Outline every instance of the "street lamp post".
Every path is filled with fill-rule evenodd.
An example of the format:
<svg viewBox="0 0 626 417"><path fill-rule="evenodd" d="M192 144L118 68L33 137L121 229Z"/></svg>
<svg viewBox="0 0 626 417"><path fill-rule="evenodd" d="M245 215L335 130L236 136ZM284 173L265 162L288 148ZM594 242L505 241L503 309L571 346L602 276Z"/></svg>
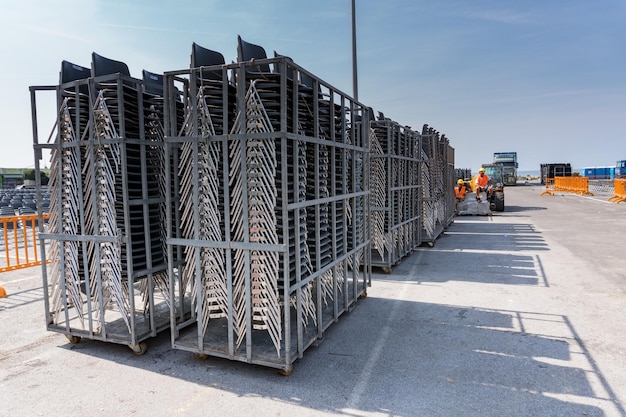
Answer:
<svg viewBox="0 0 626 417"><path fill-rule="evenodd" d="M352 27L352 49L353 83L353 95L355 100L358 101L358 89L357 66L357 58L356 35L356 21L355 4L355 0L351 0Z"/></svg>

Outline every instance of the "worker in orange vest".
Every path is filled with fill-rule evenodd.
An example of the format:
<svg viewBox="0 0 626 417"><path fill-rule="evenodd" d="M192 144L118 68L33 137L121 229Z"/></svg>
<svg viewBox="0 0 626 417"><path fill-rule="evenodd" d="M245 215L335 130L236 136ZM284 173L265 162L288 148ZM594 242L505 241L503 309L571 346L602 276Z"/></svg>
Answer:
<svg viewBox="0 0 626 417"><path fill-rule="evenodd" d="M455 213L456 211L457 203L465 200L465 196L467 192L467 188L464 183L464 179L458 179L457 184L458 185L454 187L455 197Z"/></svg>
<svg viewBox="0 0 626 417"><path fill-rule="evenodd" d="M456 199L457 203L459 201L464 201L467 190L467 188L464 183L464 179L460 179L457 181L457 185L454 189Z"/></svg>
<svg viewBox="0 0 626 417"><path fill-rule="evenodd" d="M489 177L488 176L485 172L485 170L482 166L479 170L479 174L476 178L475 182L476 198L477 200L481 200L479 196L482 191L487 192L488 190Z"/></svg>

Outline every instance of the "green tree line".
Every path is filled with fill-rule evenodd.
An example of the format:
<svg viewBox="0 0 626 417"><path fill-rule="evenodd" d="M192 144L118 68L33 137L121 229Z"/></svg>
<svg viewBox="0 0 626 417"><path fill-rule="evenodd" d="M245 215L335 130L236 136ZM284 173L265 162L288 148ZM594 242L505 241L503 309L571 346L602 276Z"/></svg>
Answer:
<svg viewBox="0 0 626 417"><path fill-rule="evenodd" d="M23 178L26 180L30 180L35 181L35 170L33 169L28 169L23 172ZM44 172L40 170L41 185L48 185L49 179L48 175Z"/></svg>

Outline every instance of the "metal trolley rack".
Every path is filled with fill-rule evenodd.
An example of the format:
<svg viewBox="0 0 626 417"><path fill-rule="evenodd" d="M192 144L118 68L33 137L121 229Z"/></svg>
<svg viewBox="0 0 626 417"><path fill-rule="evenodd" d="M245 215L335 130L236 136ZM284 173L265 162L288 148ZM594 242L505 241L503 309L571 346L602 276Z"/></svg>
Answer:
<svg viewBox="0 0 626 417"><path fill-rule="evenodd" d="M239 40L239 63L224 65L222 55L194 44L191 69L165 73L166 128L166 177L168 181L167 205L174 209L167 221L170 283L172 346L178 349L277 368L287 375L292 371L294 361L302 357L305 350L323 336L324 331L363 296L370 284L369 173L368 112L363 106L282 56L266 60L263 48ZM184 102L184 124L178 129L177 102Z"/></svg>
<svg viewBox="0 0 626 417"><path fill-rule="evenodd" d="M146 351L144 340L170 327L169 296L164 225L166 219L164 166L163 117L162 98L146 91L142 80L131 78L127 67L124 63L106 58L93 53L91 69L63 61L61 70L60 85L30 88L33 120L36 178L40 178L40 162L44 149L51 154L49 221L45 229L40 217L40 244L47 329L65 334L73 344L84 338L128 345L138 355ZM57 97L57 122L46 143L39 142L37 128L37 93L55 92ZM39 192L39 208L41 216L41 196Z"/></svg>
<svg viewBox="0 0 626 417"><path fill-rule="evenodd" d="M128 345L137 355L146 352L145 340L169 328L173 348L277 368L287 375L295 362L344 313L352 309L371 284L372 264L389 270L421 243L432 244L454 218L454 151L446 138L425 124L421 134L383 117L375 120L371 110L276 52L268 59L264 49L238 38L238 63L226 64L221 54L193 43L190 68L160 75L143 70L143 80L131 78L127 65L92 53L91 69L62 61L59 85L30 87L44 296L47 329L65 334L73 344L84 338ZM53 93L56 100L56 122L46 142L39 139L38 98ZM50 153L50 196L45 205L39 182L43 153ZM44 224L43 207L51 217Z"/></svg>
<svg viewBox="0 0 626 417"><path fill-rule="evenodd" d="M449 140L443 135L439 145L443 148L442 151L446 154L445 164L444 181L446 189L445 200L445 205L444 224L446 229L454 220L455 214L455 197L452 191L456 185L456 181L459 177L456 177L455 160L455 149L449 144Z"/></svg>
<svg viewBox="0 0 626 417"><path fill-rule="evenodd" d="M422 131L422 158L424 162L422 173L423 207L423 221L422 242L433 247L437 238L454 219L454 195L452 191L454 187L454 149L450 146L447 138L428 125L424 125Z"/></svg>
<svg viewBox="0 0 626 417"><path fill-rule="evenodd" d="M421 141L420 134L381 115L378 120L371 121L371 185L372 253L372 265L381 267L385 273L390 273L392 267L421 244L421 226L422 206L421 173L422 166Z"/></svg>

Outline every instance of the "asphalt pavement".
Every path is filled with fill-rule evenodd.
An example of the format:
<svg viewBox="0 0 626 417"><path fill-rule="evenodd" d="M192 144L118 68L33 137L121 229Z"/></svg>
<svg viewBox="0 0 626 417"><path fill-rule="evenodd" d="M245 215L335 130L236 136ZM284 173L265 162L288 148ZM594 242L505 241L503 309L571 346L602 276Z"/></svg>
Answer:
<svg viewBox="0 0 626 417"><path fill-rule="evenodd" d="M148 341L148 353L137 357L125 346L88 340L73 345L61 334L45 331L41 270L37 267L0 274L0 284L6 288L9 297L0 299L0 417L52 416L377 416L626 416L626 270L625 265L626 205L607 202L609 195L582 196L559 193L554 196L541 195L541 185L522 185L506 188L506 210L489 216L458 216L433 246L420 247L394 267L389 275L376 269L368 295L327 330L320 344L307 350L290 376L282 376L275 369L216 358L201 360L191 353L171 348L169 330Z"/></svg>

